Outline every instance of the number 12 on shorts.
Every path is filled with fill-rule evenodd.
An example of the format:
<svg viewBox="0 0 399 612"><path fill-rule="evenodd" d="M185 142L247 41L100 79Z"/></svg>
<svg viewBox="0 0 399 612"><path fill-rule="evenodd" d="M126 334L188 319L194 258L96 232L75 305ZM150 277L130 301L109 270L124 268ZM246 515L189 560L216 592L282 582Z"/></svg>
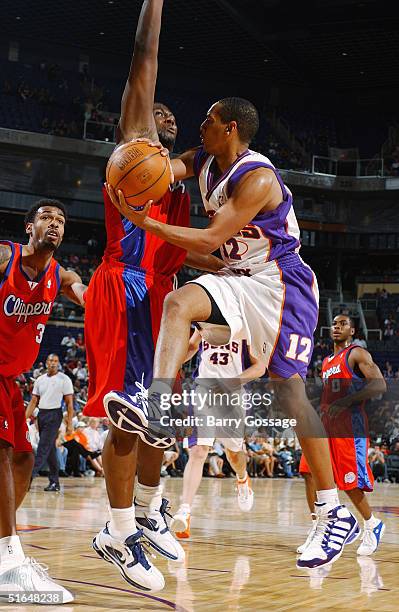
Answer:
<svg viewBox="0 0 399 612"><path fill-rule="evenodd" d="M309 362L309 357L312 345L312 340L307 337L302 337L297 334L290 334L290 344L288 349L286 353L286 357L294 360L298 360L306 364L310 363Z"/></svg>

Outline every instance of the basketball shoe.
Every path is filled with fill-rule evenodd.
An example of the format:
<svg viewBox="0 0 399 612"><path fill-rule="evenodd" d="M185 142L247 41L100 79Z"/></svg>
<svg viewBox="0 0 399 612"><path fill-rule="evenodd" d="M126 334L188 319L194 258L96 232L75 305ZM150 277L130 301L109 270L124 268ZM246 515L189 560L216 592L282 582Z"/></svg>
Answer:
<svg viewBox="0 0 399 612"><path fill-rule="evenodd" d="M341 556L344 546L354 541L360 535L360 529L357 520L346 507L342 505L334 506L333 504L321 503L316 502L315 507L316 508L317 522L315 533L312 540L297 561L297 568L311 568L328 565L333 563Z"/></svg>
<svg viewBox="0 0 399 612"><path fill-rule="evenodd" d="M108 522L106 527L97 534L93 541L93 548L101 558L115 565L119 570L123 578L134 587L146 591L156 592L163 589L165 584L163 575L149 560L144 551L141 539L144 531L140 530L128 537L125 541L112 537L108 530Z"/></svg>
<svg viewBox="0 0 399 612"><path fill-rule="evenodd" d="M155 550L168 559L179 562L184 561L185 555L184 550L171 534L166 519L166 515L172 517L167 511L169 503L167 499L162 499L161 507L158 510L135 504L136 525L144 534L149 543Z"/></svg>
<svg viewBox="0 0 399 612"><path fill-rule="evenodd" d="M382 520L377 520L375 527L369 526L365 523L362 537L362 541L360 545L357 550L357 554L363 556L367 556L372 554L376 551L383 536L385 530L385 526Z"/></svg>
<svg viewBox="0 0 399 612"><path fill-rule="evenodd" d="M48 567L39 563L32 558L26 557L21 564L5 571L0 574L0 601L5 600L9 603L9 596L10 592L16 592L20 594L27 592L32 595L33 603L43 603L49 604L50 595L47 600L40 601L40 594L44 595L51 594L51 601L52 605L69 603L74 601L74 596L69 591L59 584L53 581L47 572ZM34 597L37 593L38 602L35 602Z"/></svg>
<svg viewBox="0 0 399 612"><path fill-rule="evenodd" d="M168 435L173 433L172 429L167 431L160 426L160 420L161 416L165 416L165 412L160 410L160 394L156 393L152 393L149 401L148 396L148 392L142 384L135 382L141 388L134 396L120 391L112 391L105 395L103 401L104 407L108 417L113 424L120 429L129 433L136 433L146 443L157 448L162 448L167 449L175 442L175 438ZM149 416L149 404L150 408L151 416Z"/></svg>
<svg viewBox="0 0 399 612"><path fill-rule="evenodd" d="M239 509L243 512L248 512L252 509L254 501L254 495L253 491L251 487L251 481L248 473L244 480L239 480L237 477L236 486L237 494L237 498Z"/></svg>
<svg viewBox="0 0 399 612"><path fill-rule="evenodd" d="M191 514L187 509L183 508L179 508L178 512L173 516L171 523L171 528L175 533L176 537L180 539L186 539L190 537L190 526Z"/></svg>
<svg viewBox="0 0 399 612"><path fill-rule="evenodd" d="M296 552L301 555L304 551L309 545L312 540L314 535L316 531L317 522L315 513L312 513L312 525L308 532L307 537L304 543L298 547Z"/></svg>

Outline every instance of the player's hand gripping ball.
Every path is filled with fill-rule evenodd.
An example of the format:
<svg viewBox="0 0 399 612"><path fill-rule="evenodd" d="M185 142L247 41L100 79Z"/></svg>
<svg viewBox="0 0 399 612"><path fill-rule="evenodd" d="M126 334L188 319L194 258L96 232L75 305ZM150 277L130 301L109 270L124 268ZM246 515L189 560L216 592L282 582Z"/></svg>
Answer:
<svg viewBox="0 0 399 612"><path fill-rule="evenodd" d="M122 191L127 204L134 209L141 207L150 200L156 203L166 192L173 179L169 157L163 148L143 140L133 140L116 148L109 159L106 171L106 182L113 187L115 192Z"/></svg>

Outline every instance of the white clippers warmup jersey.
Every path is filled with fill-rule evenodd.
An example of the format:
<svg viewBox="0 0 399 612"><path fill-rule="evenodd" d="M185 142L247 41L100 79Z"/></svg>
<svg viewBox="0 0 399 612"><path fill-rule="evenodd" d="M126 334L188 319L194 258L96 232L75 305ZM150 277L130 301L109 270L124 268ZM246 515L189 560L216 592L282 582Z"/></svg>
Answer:
<svg viewBox="0 0 399 612"><path fill-rule="evenodd" d="M282 190L282 202L275 210L258 215L239 232L223 244L220 250L227 267L239 274L251 275L264 269L267 263L278 258L290 253L297 253L300 248L300 233L292 202L292 193L284 184L277 170L268 158L259 153L249 150L245 151L220 178L215 178L217 168L214 156L208 155L201 146L196 153L194 161L194 171L199 181L199 186L204 206L210 218L232 195L235 186L246 173L261 167L270 169L274 172Z"/></svg>

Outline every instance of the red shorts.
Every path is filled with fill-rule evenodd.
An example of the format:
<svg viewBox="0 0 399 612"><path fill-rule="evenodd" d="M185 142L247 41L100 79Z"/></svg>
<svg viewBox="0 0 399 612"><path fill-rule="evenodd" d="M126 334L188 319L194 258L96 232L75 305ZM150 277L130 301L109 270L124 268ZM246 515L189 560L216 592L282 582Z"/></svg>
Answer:
<svg viewBox="0 0 399 612"><path fill-rule="evenodd" d="M336 484L339 490L350 490L356 488L369 492L373 490L374 478L368 460L369 439L365 437L359 438L329 438L330 453L334 478ZM300 474L310 473L310 469L307 462L304 454L302 454L299 467Z"/></svg>
<svg viewBox="0 0 399 612"><path fill-rule="evenodd" d="M6 378L0 375L0 438L10 444L16 452L32 452L32 447L29 440L29 435L25 415L25 411L23 399L20 389L13 378Z"/></svg>
<svg viewBox="0 0 399 612"><path fill-rule="evenodd" d="M148 388L152 381L154 352L159 331L164 299L172 289L172 279L163 275L153 276L140 269L129 267L117 262L103 262L96 271L91 280L86 294L85 327L86 353L89 371L88 401L84 409L84 415L104 418L106 414L103 405L103 396L112 390L121 390L134 396L139 390L138 384Z"/></svg>

